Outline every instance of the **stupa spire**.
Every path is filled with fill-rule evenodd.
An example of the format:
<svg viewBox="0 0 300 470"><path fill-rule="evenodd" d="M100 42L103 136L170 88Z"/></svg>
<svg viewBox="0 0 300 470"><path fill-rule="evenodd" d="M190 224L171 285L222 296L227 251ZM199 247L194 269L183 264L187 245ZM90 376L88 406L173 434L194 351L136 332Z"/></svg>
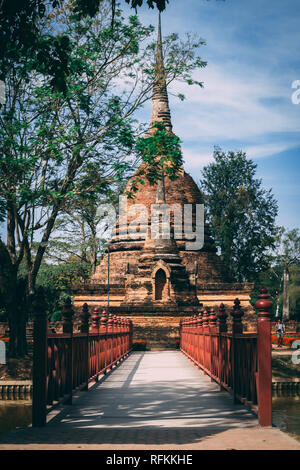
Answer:
<svg viewBox="0 0 300 470"><path fill-rule="evenodd" d="M155 58L155 76L153 88L152 99L152 108L150 124L151 126L155 121L164 122L167 130L172 131L171 117L168 99L166 80L164 66L162 47L161 21L161 17L159 12L158 29L158 34Z"/></svg>

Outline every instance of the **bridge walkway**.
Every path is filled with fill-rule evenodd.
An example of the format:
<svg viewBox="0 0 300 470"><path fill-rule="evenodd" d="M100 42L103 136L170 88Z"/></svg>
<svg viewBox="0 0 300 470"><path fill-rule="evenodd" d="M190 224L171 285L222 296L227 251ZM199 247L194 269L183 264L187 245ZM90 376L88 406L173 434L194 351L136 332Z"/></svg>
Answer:
<svg viewBox="0 0 300 470"><path fill-rule="evenodd" d="M154 351L152 352L133 352L129 357L90 388L88 392L76 392L73 398L73 404L53 411L48 416L48 424L43 428L33 428L19 429L0 436L0 449L122 449L189 449L193 450L202 449L213 450L220 449L300 449L300 443L276 428L261 428L254 413L242 405L234 405L231 396L225 391L220 391L219 386L195 366L179 351Z"/></svg>

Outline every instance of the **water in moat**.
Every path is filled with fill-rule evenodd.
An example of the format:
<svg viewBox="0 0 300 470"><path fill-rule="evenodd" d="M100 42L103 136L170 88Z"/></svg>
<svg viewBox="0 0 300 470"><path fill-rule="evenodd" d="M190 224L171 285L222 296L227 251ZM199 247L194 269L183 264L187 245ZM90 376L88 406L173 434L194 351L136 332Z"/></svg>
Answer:
<svg viewBox="0 0 300 470"><path fill-rule="evenodd" d="M31 424L32 420L32 404L31 400L0 400L0 434L6 432L11 431L20 427L25 427Z"/></svg>
<svg viewBox="0 0 300 470"><path fill-rule="evenodd" d="M286 394L282 395L274 394L272 401L272 408L273 424L283 431L291 434L300 441L300 395L290 395Z"/></svg>

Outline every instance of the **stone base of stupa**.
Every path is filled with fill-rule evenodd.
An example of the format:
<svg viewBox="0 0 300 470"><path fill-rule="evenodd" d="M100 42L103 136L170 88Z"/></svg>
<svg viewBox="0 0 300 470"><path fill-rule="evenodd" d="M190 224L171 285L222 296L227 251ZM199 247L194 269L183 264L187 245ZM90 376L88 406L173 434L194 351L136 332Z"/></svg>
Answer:
<svg viewBox="0 0 300 470"><path fill-rule="evenodd" d="M177 339L179 338L179 327L180 319L186 317L196 315L199 311L201 305L180 305L170 302L163 302L155 301L146 303L130 302L126 302L125 290L113 287L109 297L109 312L115 315L132 319L133 325L133 340L146 340L148 349L165 348L175 348ZM238 297L241 302L241 306L247 314L245 316L245 327L248 331L252 330L252 324L250 320L256 321L256 317L254 311L249 302L250 294L253 287L251 283L247 284L229 283L211 283L204 286L197 293L199 304L202 303L204 307L214 307L216 310L222 302L225 305L228 315L232 309L234 300ZM74 306L77 313L81 311L83 303L87 303L90 308L90 313L97 306L101 312L104 308L107 312L107 293L100 289L97 292L97 286L93 283L89 288L77 290L74 299Z"/></svg>

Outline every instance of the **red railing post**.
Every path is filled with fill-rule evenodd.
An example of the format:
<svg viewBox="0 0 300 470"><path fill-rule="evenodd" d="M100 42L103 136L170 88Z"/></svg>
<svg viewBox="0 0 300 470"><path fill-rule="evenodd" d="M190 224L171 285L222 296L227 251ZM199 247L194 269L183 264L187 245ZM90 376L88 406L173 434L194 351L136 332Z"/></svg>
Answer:
<svg viewBox="0 0 300 470"><path fill-rule="evenodd" d="M92 315L91 314L92 325L93 343L93 356L94 354L93 362L94 366L93 366L95 370L94 371L96 375L95 378L95 382L97 382L99 377L98 378L98 374L100 367L100 340L99 332L100 328L100 312L98 307L94 307Z"/></svg>
<svg viewBox="0 0 300 470"><path fill-rule="evenodd" d="M210 333L216 334L217 332L217 317L216 315L213 307L211 307L210 312L209 321L209 325Z"/></svg>
<svg viewBox="0 0 300 470"><path fill-rule="evenodd" d="M127 322L125 318L121 317L120 319L121 329L122 334L121 335L120 345L121 349L120 350L121 358L125 358L124 357L127 351L126 345L127 327Z"/></svg>
<svg viewBox="0 0 300 470"><path fill-rule="evenodd" d="M184 319L183 325L184 333L184 350L187 355L188 351L188 320L186 316Z"/></svg>
<svg viewBox="0 0 300 470"><path fill-rule="evenodd" d="M227 318L228 316L225 310L225 307L223 303L221 303L219 309L219 311L217 315L217 320L218 332L220 333L227 332Z"/></svg>
<svg viewBox="0 0 300 470"><path fill-rule="evenodd" d="M112 369L112 365L113 359L112 361L113 353L113 319L112 314L109 314L108 318L107 327L107 334L108 332L107 342L108 362L108 368Z"/></svg>
<svg viewBox="0 0 300 470"><path fill-rule="evenodd" d="M93 311L93 313L91 317L92 321L92 333L100 334L99 333L99 329L100 317L99 308L97 307L95 307Z"/></svg>
<svg viewBox="0 0 300 470"><path fill-rule="evenodd" d="M209 322L210 340L210 371L212 375L216 375L216 373L214 361L215 360L217 351L216 352L217 347L218 347L216 343L217 325L217 317L216 315L213 307L211 307L210 310ZM213 377L211 375L211 381L214 381Z"/></svg>
<svg viewBox="0 0 300 470"><path fill-rule="evenodd" d="M234 301L234 305L233 309L231 313L233 319L232 328L232 332L235 334L241 334L243 333L243 329L242 318L244 314L244 313L240 306L240 301L237 297Z"/></svg>
<svg viewBox="0 0 300 470"><path fill-rule="evenodd" d="M118 331L117 316L115 315L113 315L113 362L112 360L113 364L117 359L117 343Z"/></svg>
<svg viewBox="0 0 300 470"><path fill-rule="evenodd" d="M259 300L255 303L255 307L258 311L258 320L257 324L258 334L257 342L258 352L258 372L257 377L258 387L258 406L259 424L262 426L272 426L272 379L271 356L271 332L270 311L272 307L272 301L270 300L270 296L266 288L262 287L260 290Z"/></svg>
<svg viewBox="0 0 300 470"><path fill-rule="evenodd" d="M125 331L126 333L124 337L124 347L123 354L126 355L127 355L130 349L130 323L128 319L126 319L124 320L125 324Z"/></svg>
<svg viewBox="0 0 300 470"><path fill-rule="evenodd" d="M116 343L116 355L117 361L120 361L121 359L121 353L120 355L121 347L122 329L122 325L121 318L117 316L116 321L116 330L117 334Z"/></svg>
<svg viewBox="0 0 300 470"><path fill-rule="evenodd" d="M89 308L87 303L84 303L82 307L82 310L80 314L80 322L79 329L81 333L88 333L89 331L89 316L90 318Z"/></svg>
<svg viewBox="0 0 300 470"><path fill-rule="evenodd" d="M232 379L232 383L233 399L234 403L238 403L237 395L238 379L239 381L237 366L237 347L236 340L235 336L238 334L242 334L243 330L242 320L241 320L244 313L240 307L240 302L237 297L234 301L234 306L231 312L232 320L232 333L231 356L231 361Z"/></svg>
<svg viewBox="0 0 300 470"><path fill-rule="evenodd" d="M48 305L45 300L43 289L40 287L37 292L33 305L35 314L34 319L33 346L33 386L32 409L32 427L38 427L45 426L46 421L47 389L47 368L48 350L47 331L48 327L47 314Z"/></svg>
<svg viewBox="0 0 300 470"><path fill-rule="evenodd" d="M203 313L203 364L206 370L208 369L208 362L210 361L209 352L208 347L209 349L209 337L208 339L209 331L209 314L207 309L206 307ZM204 373L207 374L207 373L204 369Z"/></svg>
<svg viewBox="0 0 300 470"><path fill-rule="evenodd" d="M82 311L80 315L80 321L81 319L80 328L80 332L86 334L86 342L84 354L85 358L85 365L84 369L85 377L85 384L83 388L83 390L88 390L89 376L89 316L90 318L89 308L87 303L84 303L82 307Z"/></svg>
<svg viewBox="0 0 300 470"><path fill-rule="evenodd" d="M105 310L103 310L100 320L100 338L101 358L101 368L105 367L104 368L104 372L102 373L106 374L107 362L107 315Z"/></svg>
<svg viewBox="0 0 300 470"><path fill-rule="evenodd" d="M204 310L201 310L199 314L199 362L200 366L203 366L204 364L204 352L203 354L204 348L204 337L203 332Z"/></svg>
<svg viewBox="0 0 300 470"><path fill-rule="evenodd" d="M182 343L183 327L183 320L181 317L179 324L179 349L182 350Z"/></svg>
<svg viewBox="0 0 300 470"><path fill-rule="evenodd" d="M201 318L199 313L196 317L196 352L195 357L196 363L199 369L200 355L200 342L201 324Z"/></svg>
<svg viewBox="0 0 300 470"><path fill-rule="evenodd" d="M225 306L221 302L217 316L217 320L218 342L218 374L220 381L220 390L223 390L222 381L226 382L226 375L225 370L226 364L225 353L228 339L221 334L223 333L227 333L227 318L228 316L225 310Z"/></svg>
<svg viewBox="0 0 300 470"><path fill-rule="evenodd" d="M72 307L71 299L67 298L64 305L62 309L63 332L70 335L68 342L67 350L66 373L66 392L69 396L65 403L72 404L73 379L73 317L74 311Z"/></svg>
<svg viewBox="0 0 300 470"><path fill-rule="evenodd" d="M192 320L191 318L192 328L191 346L192 347L191 352L192 359L195 365L196 342L196 321L197 323L196 315L193 315Z"/></svg>
<svg viewBox="0 0 300 470"><path fill-rule="evenodd" d="M129 349L131 352L132 348L133 334L133 324L131 320L129 320Z"/></svg>

